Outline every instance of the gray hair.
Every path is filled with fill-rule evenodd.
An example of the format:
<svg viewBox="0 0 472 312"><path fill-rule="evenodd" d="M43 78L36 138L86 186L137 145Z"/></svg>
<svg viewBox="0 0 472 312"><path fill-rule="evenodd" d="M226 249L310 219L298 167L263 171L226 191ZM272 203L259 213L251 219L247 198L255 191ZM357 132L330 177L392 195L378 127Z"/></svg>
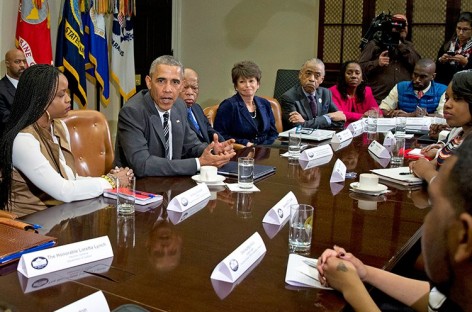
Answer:
<svg viewBox="0 0 472 312"><path fill-rule="evenodd" d="M325 73L325 66L321 59L316 58L312 58L312 59L307 60L303 65L301 70L306 69L304 68L310 65L317 66L315 65L320 65L322 69L322 73L324 77Z"/></svg>
<svg viewBox="0 0 472 312"><path fill-rule="evenodd" d="M158 65L166 65L180 67L181 71L181 75L183 79L184 69L184 67L181 62L177 60L177 59L170 55L162 55L155 59L150 66L149 75L150 77L154 73Z"/></svg>

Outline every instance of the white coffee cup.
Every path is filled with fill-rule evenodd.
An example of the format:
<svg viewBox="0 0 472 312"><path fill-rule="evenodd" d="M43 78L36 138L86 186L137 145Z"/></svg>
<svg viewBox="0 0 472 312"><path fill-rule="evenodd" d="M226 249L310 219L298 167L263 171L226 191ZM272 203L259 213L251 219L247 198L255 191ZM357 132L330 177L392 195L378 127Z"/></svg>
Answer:
<svg viewBox="0 0 472 312"><path fill-rule="evenodd" d="M359 185L358 189L364 189L366 190L371 189L375 189L378 185L379 178L378 175L373 174L369 173L362 173L364 174L360 174Z"/></svg>
<svg viewBox="0 0 472 312"><path fill-rule="evenodd" d="M214 181L217 179L217 167L213 166L201 166L200 171L200 179L205 182L209 182Z"/></svg>

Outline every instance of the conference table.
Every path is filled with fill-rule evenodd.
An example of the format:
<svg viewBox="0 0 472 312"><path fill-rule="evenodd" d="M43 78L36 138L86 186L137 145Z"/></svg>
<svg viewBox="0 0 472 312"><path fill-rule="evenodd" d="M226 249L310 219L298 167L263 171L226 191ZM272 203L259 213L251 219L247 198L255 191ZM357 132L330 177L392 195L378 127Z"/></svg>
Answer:
<svg viewBox="0 0 472 312"><path fill-rule="evenodd" d="M0 270L0 310L9 308L13 311L53 311L100 290L103 292L110 308L119 310L134 305L149 311L341 311L348 305L337 291L291 286L285 283L288 255L288 226L270 226L262 222L264 215L284 196L292 190L299 203L311 204L315 209L310 257L318 257L324 250L338 244L368 264L391 271L420 238L423 219L429 209L426 186L411 188L389 184L389 193L376 197L350 192L350 183L357 181L360 174L375 168L382 168L386 165L370 155L366 147L375 139L382 143L380 134L364 134L354 138L348 146L336 151L328 163L304 171L298 162L281 156L288 148L282 144L275 147L256 147L255 162L276 167L276 173L255 182L259 192L247 193L233 193L223 186L210 187L211 197L205 207L179 223L173 223L166 209L169 199L195 186L196 182L189 177L150 177L137 180L137 190L161 194L165 198L158 207L138 210L133 217L117 217L116 207L113 201L103 197L61 205L24 217L24 221L43 225L39 233L57 237L58 246L107 235L112 245L114 257L34 279L28 279L17 272L15 264ZM260 234L267 250L258 262L250 268L247 274L233 283L215 282L209 278L216 265L256 232ZM343 160L348 172L357 172L357 179L346 179L344 183L329 183L333 167L337 159ZM415 138L407 141L407 146L416 146ZM226 182L237 182L228 178ZM326 141L314 144L330 143Z"/></svg>

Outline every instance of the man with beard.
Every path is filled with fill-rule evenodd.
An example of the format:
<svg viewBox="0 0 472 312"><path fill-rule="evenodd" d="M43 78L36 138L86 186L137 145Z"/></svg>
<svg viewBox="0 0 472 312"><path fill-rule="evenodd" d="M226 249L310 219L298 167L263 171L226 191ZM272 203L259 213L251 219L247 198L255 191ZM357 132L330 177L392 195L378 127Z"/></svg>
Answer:
<svg viewBox="0 0 472 312"><path fill-rule="evenodd" d="M295 85L281 96L281 104L283 112L283 126L284 130L288 130L299 125L303 127L318 129L319 128L338 127L342 127L347 118L342 111L339 111L332 99L332 95L329 90L320 86L324 79L325 73L325 67L323 62L319 59L314 58L305 62L299 73L299 85Z"/></svg>
<svg viewBox="0 0 472 312"><path fill-rule="evenodd" d="M6 75L0 80L0 135L1 135L3 127L10 115L11 108L20 76L27 67L27 63L24 54L21 50L15 48L8 51L5 56L5 63L7 71Z"/></svg>
<svg viewBox="0 0 472 312"><path fill-rule="evenodd" d="M467 137L455 154L447 159L439 171L438 175L429 183L429 194L432 205L431 210L425 218L422 239L422 250L426 272L431 282L410 279L373 267L365 265L358 259L340 247L335 246L325 251L318 260L318 269L320 273L320 280L343 293L344 298L349 302L356 311L380 311L368 293L363 282L369 283L393 298L418 311L472 311L472 285L470 281L472 273L472 183L470 179L472 168L470 164L472 160L472 137Z"/></svg>
<svg viewBox="0 0 472 312"><path fill-rule="evenodd" d="M420 59L416 64L413 71L411 81L403 81L394 86L387 97L383 100L379 106L385 117L394 117L398 116L407 117L421 117L427 115L434 116L438 115L442 117L445 100L445 92L448 86L434 82L436 66L433 60L429 59Z"/></svg>
<svg viewBox="0 0 472 312"><path fill-rule="evenodd" d="M217 134L220 142L224 142L224 138L215 130L214 130L204 113L200 105L196 103L199 93L198 74L193 69L185 68L184 73L183 87L180 93L180 98L184 101L187 106L187 117L189 122L190 128L194 131L198 138L203 143L211 143L215 134Z"/></svg>

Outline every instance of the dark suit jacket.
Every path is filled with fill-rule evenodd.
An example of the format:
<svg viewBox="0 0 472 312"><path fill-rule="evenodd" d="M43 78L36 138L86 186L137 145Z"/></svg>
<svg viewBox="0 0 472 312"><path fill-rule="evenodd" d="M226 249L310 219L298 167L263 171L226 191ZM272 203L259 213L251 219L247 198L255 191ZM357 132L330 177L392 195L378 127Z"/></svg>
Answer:
<svg viewBox="0 0 472 312"><path fill-rule="evenodd" d="M213 129L199 104L196 103L192 105L191 109L196 120L200 128L200 133L196 128L192 121L189 120L189 124L191 129L195 132L199 140L203 143L211 143L213 140L213 135L216 133L218 136L219 143L225 141L223 137L217 131Z"/></svg>
<svg viewBox="0 0 472 312"><path fill-rule="evenodd" d="M186 105L181 99L177 99L170 111L170 117L172 137L172 146L173 160L165 159L165 139L161 119L148 90L142 90L131 98L122 108L119 114L116 144L115 162L116 166L131 167L137 177L156 176L191 175L197 173L197 166L195 158L200 156L207 145L199 141L194 131L191 130L187 119Z"/></svg>
<svg viewBox="0 0 472 312"><path fill-rule="evenodd" d="M8 119L10 114L11 108L14 98L16 92L16 88L14 86L7 77L8 76L4 76L0 81L0 122L4 124L5 124Z"/></svg>
<svg viewBox="0 0 472 312"><path fill-rule="evenodd" d="M289 119L289 114L294 111L298 111L305 120L305 122L301 124L304 127L314 128L341 127L345 122L336 122L332 121L331 126L323 115L332 112L339 111L332 99L332 95L330 91L323 87L318 87L315 92L315 102L317 106L317 116L313 116L312 110L308 100L302 89L302 87L298 85L293 87L284 93L281 97L281 102L283 118L283 126L284 130L288 130L298 125L290 122Z"/></svg>
<svg viewBox="0 0 472 312"><path fill-rule="evenodd" d="M227 140L233 137L237 143L245 145L249 142L259 145L271 145L278 136L275 124L275 119L269 102L263 98L255 96L254 101L256 105L257 119L260 115L262 119L262 131L258 130L257 126L238 92L235 95L225 100L219 106L215 117L214 128Z"/></svg>

